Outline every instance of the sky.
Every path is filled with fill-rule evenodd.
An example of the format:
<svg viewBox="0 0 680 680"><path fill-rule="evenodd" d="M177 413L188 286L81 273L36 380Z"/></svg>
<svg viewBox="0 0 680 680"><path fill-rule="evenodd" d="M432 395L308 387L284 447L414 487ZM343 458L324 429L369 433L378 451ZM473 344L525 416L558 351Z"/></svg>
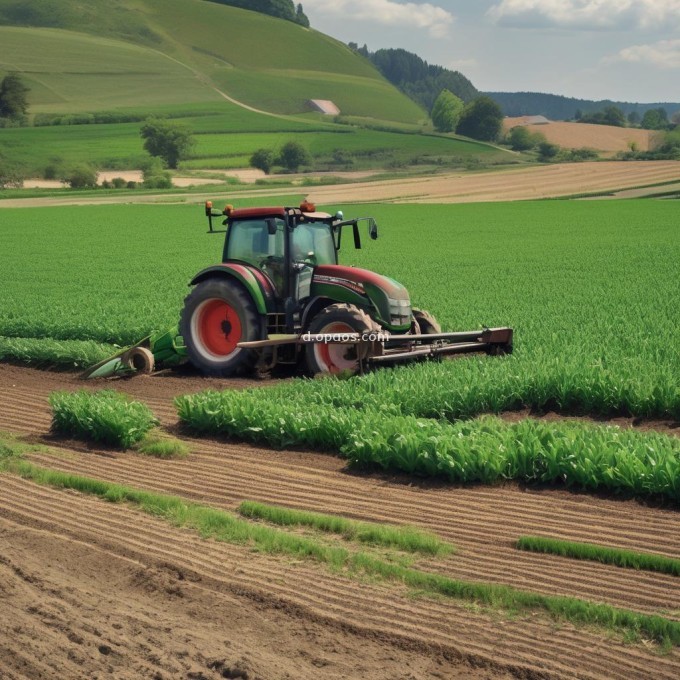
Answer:
<svg viewBox="0 0 680 680"><path fill-rule="evenodd" d="M344 42L366 43L371 51L383 48L403 48L417 54L430 63L461 71L481 91L537 91L587 99L644 102L680 101L680 0L429 0L301 0L313 27Z"/></svg>

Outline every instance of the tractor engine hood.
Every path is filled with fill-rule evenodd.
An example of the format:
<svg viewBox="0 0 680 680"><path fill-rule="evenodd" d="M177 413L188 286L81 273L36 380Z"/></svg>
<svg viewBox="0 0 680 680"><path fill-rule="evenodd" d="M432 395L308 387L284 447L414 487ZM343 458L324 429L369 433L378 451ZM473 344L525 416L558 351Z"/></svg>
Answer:
<svg viewBox="0 0 680 680"><path fill-rule="evenodd" d="M320 265L315 268L312 283L312 295L326 297L341 302L345 302L365 308L372 308L381 324L395 330L405 331L411 325L411 308L409 295L407 289L395 280L364 269L340 265Z"/></svg>

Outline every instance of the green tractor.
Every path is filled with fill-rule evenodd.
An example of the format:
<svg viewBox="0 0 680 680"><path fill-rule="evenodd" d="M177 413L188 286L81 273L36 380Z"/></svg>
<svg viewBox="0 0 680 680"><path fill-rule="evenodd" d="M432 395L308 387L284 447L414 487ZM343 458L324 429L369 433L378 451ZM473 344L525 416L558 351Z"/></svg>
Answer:
<svg viewBox="0 0 680 680"><path fill-rule="evenodd" d="M335 215L319 212L308 201L296 208L272 207L214 210L211 202L205 203L210 233L226 233L222 262L199 272L189 284L194 288L186 298L179 325L189 361L207 375L225 376L280 364L305 364L309 373L357 373L369 365L443 354L477 351L499 354L512 351L512 330L506 327L462 333L442 333L439 324L428 312L412 308L407 289L395 280L367 270L338 264L343 232L350 227L355 248L361 248L359 223L366 220L370 239L378 238L378 227L372 217L346 220L340 212ZM223 218L224 231L213 229L213 218Z"/></svg>

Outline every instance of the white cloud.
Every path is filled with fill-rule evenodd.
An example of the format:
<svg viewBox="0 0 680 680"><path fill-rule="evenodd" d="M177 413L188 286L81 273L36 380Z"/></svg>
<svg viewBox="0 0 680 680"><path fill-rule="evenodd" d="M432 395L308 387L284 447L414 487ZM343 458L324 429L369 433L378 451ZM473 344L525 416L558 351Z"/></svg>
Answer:
<svg viewBox="0 0 680 680"><path fill-rule="evenodd" d="M547 27L589 29L595 30L668 27L680 25L680 0L503 0L490 8L487 14L495 21L502 25L522 27Z"/></svg>
<svg viewBox="0 0 680 680"><path fill-rule="evenodd" d="M305 9L315 10L320 13L335 15L343 18L377 23L390 26L404 26L428 30L431 36L437 38L446 37L455 17L448 11L438 6L428 3L421 4L412 2L400 3L393 0L304 0Z"/></svg>
<svg viewBox="0 0 680 680"><path fill-rule="evenodd" d="M653 44L631 46L623 49L616 54L605 58L602 62L609 64L622 62L631 63L637 63L650 65L665 69L680 69L680 39L658 41Z"/></svg>

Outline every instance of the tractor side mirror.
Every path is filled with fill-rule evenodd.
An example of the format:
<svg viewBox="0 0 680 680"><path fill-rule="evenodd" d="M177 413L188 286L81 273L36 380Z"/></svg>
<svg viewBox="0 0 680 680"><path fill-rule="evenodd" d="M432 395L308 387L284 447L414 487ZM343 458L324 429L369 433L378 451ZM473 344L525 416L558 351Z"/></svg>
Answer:
<svg viewBox="0 0 680 680"><path fill-rule="evenodd" d="M376 240L378 237L378 226L376 222L373 218L370 218L369 223L369 235L372 240Z"/></svg>
<svg viewBox="0 0 680 680"><path fill-rule="evenodd" d="M276 220L274 219L270 218L266 220L269 235L273 236L276 235L277 231L277 227Z"/></svg>

